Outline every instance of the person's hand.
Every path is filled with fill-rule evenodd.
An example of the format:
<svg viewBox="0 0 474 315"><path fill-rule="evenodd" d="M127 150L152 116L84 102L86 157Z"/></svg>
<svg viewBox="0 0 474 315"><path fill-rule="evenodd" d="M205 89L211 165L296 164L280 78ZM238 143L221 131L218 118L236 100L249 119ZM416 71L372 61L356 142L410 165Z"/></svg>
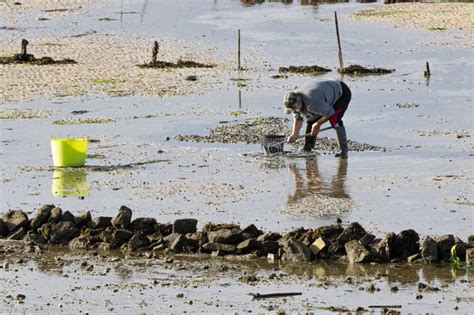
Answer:
<svg viewBox="0 0 474 315"><path fill-rule="evenodd" d="M310 136L317 137L318 134L320 130L320 126L317 122L312 125L311 134L312 135Z"/></svg>
<svg viewBox="0 0 474 315"><path fill-rule="evenodd" d="M292 135L294 134L290 135L287 139L287 142L290 143L292 143L296 141L298 137L297 135Z"/></svg>

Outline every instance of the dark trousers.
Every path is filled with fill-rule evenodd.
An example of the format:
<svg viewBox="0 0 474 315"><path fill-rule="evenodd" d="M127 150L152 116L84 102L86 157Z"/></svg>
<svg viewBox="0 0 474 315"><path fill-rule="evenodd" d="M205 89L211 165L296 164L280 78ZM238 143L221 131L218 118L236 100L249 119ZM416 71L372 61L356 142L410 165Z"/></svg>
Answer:
<svg viewBox="0 0 474 315"><path fill-rule="evenodd" d="M329 121L332 127L336 128L339 126L343 126L343 122L342 119L346 111L351 100L352 93L349 88L345 83L341 81L342 94L338 100L334 103L333 107L336 113L331 117ZM315 145L316 137L307 136L305 139L305 147L304 145L305 150L311 150ZM307 122L306 130L306 134L310 133L312 129L312 125L318 120L322 117L320 115L313 120Z"/></svg>

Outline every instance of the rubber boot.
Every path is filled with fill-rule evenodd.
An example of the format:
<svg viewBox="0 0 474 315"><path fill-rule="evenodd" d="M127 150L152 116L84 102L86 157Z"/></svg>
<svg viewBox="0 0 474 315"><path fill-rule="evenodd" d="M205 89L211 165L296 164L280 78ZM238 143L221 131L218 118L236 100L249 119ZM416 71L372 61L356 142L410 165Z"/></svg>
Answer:
<svg viewBox="0 0 474 315"><path fill-rule="evenodd" d="M346 133L345 128L344 126L339 126L336 128L337 140L340 149L340 153L339 153L335 155L336 157L347 158L348 156L348 146Z"/></svg>
<svg viewBox="0 0 474 315"><path fill-rule="evenodd" d="M303 149L303 151L307 152L311 152L314 147L315 147L316 137L310 136L306 136L305 139L305 143Z"/></svg>

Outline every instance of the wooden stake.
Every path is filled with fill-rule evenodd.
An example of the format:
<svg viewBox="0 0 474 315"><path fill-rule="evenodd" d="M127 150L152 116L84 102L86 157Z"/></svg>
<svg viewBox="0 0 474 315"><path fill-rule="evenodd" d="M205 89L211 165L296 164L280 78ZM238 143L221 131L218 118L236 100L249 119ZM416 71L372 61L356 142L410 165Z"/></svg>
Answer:
<svg viewBox="0 0 474 315"><path fill-rule="evenodd" d="M26 39L22 39L21 46L21 53L22 55L26 55L27 53L27 49L28 41Z"/></svg>
<svg viewBox="0 0 474 315"><path fill-rule="evenodd" d="M157 60L157 56L159 51L159 45L157 41L154 41L154 46L152 52L152 58L151 63L154 64L155 64Z"/></svg>
<svg viewBox="0 0 474 315"><path fill-rule="evenodd" d="M426 63L426 69L424 73L425 78L426 77L428 77L432 74L430 74L430 69L428 61Z"/></svg>
<svg viewBox="0 0 474 315"><path fill-rule="evenodd" d="M238 50L237 54L238 60L238 71L242 70L241 69L241 62L240 57L241 53L240 38L240 29L238 29Z"/></svg>
<svg viewBox="0 0 474 315"><path fill-rule="evenodd" d="M339 29L338 24L337 13L336 11L334 12L335 16L335 21L337 38L338 46L338 55L339 59L340 73L343 73L344 69L342 54L342 52L340 40Z"/></svg>

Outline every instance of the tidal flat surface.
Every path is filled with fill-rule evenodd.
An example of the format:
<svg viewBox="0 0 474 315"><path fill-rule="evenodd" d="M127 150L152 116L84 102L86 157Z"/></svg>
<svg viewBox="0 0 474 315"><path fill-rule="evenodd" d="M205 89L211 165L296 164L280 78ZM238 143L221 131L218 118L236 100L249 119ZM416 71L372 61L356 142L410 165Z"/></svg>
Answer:
<svg viewBox="0 0 474 315"><path fill-rule="evenodd" d="M3 15L0 19L1 56L19 52L21 38L30 40L29 52L39 56L72 57L80 63L77 67L51 68L17 65L0 66L2 72L1 125L1 212L17 208L32 212L41 205L50 202L68 211L90 210L93 215L113 215L122 204L132 208L135 216L152 216L163 222L185 217L194 217L200 222L237 222L243 225L253 223L264 230L285 231L302 226L309 228L331 223L338 217L345 223L357 221L373 233L380 234L412 228L422 235L453 234L464 239L473 232L472 91L472 47L466 45L467 30L451 29L434 31L380 21L358 21L352 14L380 4L343 3L308 5L267 2L256 5L245 5L238 1L64 1L48 9L75 9L66 11L47 11L34 3L20 7L0 5ZM377 76L346 76L342 78L352 90L353 98L344 120L350 140L387 148L383 151L350 152L348 161L340 161L324 150L309 156L301 156L289 145L284 146L292 155L266 156L259 144L182 142L174 138L179 135L208 135L210 129L226 123L237 123L249 118L284 117L282 99L286 92L309 80L339 78L334 12L338 13L344 63L395 69L394 73ZM89 143L86 167L73 170L59 170L52 167L50 136L63 137L88 137L94 141ZM216 62L217 69L173 71L135 70L137 64L149 61L153 40L163 43L161 57L173 62L180 58ZM278 79L272 78L281 66L317 64L333 71L316 77L290 74ZM32 276L56 283L55 275L32 272L12 281L29 282ZM237 29L241 31L242 72L237 71ZM426 304L413 304L414 310L420 312L438 307L435 298ZM349 296L370 303L367 297L375 296L354 290ZM286 300L297 310L304 311L298 299L293 297ZM432 68L428 79L423 74L427 60ZM241 297L237 309L242 311L247 300ZM334 131L327 131L319 136L335 138ZM85 287L96 282L79 277ZM217 293L217 287L210 286L209 297ZM188 75L197 75L197 81L184 80ZM394 297L390 290L382 290L384 296ZM449 288L457 288L459 281L448 283ZM443 297L456 301L454 292ZM176 295L172 289L167 293L173 301ZM2 278L12 276L1 269ZM226 291L227 299L236 293ZM414 291L412 282L407 292Z"/></svg>

